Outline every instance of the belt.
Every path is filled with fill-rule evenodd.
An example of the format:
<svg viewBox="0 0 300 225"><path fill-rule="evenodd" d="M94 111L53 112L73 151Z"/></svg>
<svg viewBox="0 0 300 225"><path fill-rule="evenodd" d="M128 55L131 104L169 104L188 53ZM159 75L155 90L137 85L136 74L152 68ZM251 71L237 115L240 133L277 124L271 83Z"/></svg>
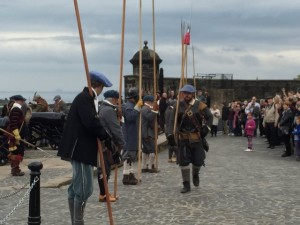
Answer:
<svg viewBox="0 0 300 225"><path fill-rule="evenodd" d="M201 139L200 136L199 132L185 133L180 132L179 135L179 139L182 140L199 140Z"/></svg>

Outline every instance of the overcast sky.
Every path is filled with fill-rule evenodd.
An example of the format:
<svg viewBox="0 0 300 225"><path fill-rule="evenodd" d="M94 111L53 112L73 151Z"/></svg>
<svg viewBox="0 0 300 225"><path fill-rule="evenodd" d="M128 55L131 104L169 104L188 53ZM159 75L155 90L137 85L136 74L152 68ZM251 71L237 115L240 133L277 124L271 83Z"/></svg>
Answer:
<svg viewBox="0 0 300 225"><path fill-rule="evenodd" d="M195 73L232 73L235 79L294 79L300 72L300 0L254 0L250 1L238 0L156 0L155 5L156 35L156 51L163 60L161 64L166 77L179 77L181 69L181 48L180 37L181 21L191 24L191 43L194 47ZM86 84L84 66L76 20L73 0L12 0L14 1L0 1L0 91L25 90L50 91L59 89L67 91L74 91L81 90ZM110 80L114 83L114 89L118 89L119 85L121 40L122 0L78 0L83 31L89 65L89 69L101 71L109 76ZM125 29L124 64L123 75L132 74L132 66L129 61L139 48L139 0L127 0ZM148 47L153 49L152 24L152 0L142 0L142 39L149 41ZM192 78L193 68L191 44L188 53L188 75Z"/></svg>

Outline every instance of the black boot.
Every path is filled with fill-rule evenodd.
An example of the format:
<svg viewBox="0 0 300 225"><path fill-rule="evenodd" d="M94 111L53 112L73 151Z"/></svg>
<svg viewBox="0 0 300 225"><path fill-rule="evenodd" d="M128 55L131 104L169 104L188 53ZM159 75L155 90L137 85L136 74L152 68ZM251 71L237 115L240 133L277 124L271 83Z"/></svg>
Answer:
<svg viewBox="0 0 300 225"><path fill-rule="evenodd" d="M190 183L188 182L183 182L183 188L181 189L181 193L186 193L191 191Z"/></svg>
<svg viewBox="0 0 300 225"><path fill-rule="evenodd" d="M198 187L200 182L199 175L200 167L193 166L192 171L193 183L195 187Z"/></svg>
<svg viewBox="0 0 300 225"><path fill-rule="evenodd" d="M74 203L74 225L84 225L84 211L86 203L86 202L77 201L75 198Z"/></svg>
<svg viewBox="0 0 300 225"><path fill-rule="evenodd" d="M73 225L74 223L74 199L68 199L69 208L71 220L71 224Z"/></svg>
<svg viewBox="0 0 300 225"><path fill-rule="evenodd" d="M131 185L135 185L138 184L139 181L138 180L133 173L130 173L129 176L130 181Z"/></svg>
<svg viewBox="0 0 300 225"><path fill-rule="evenodd" d="M129 175L128 174L124 174L123 176L122 183L125 185L129 185L130 184L129 179Z"/></svg>
<svg viewBox="0 0 300 225"><path fill-rule="evenodd" d="M200 174L195 174L197 175L193 175L193 183L195 187L198 187L200 182L199 175Z"/></svg>

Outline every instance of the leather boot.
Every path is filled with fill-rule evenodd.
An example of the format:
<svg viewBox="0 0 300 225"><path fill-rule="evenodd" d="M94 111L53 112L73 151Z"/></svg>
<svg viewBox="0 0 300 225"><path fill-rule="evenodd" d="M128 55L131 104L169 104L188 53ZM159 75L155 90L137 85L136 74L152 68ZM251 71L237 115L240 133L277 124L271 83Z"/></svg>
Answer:
<svg viewBox="0 0 300 225"><path fill-rule="evenodd" d="M124 174L123 177L122 181L123 185L129 185L129 175L128 174Z"/></svg>
<svg viewBox="0 0 300 225"><path fill-rule="evenodd" d="M84 225L84 211L86 204L86 202L78 201L75 198L74 203L74 218L73 225Z"/></svg>
<svg viewBox="0 0 300 225"><path fill-rule="evenodd" d="M133 173L130 173L129 176L130 181L132 185L136 185L138 182L138 180Z"/></svg>
<svg viewBox="0 0 300 225"><path fill-rule="evenodd" d="M21 161L17 160L11 160L11 172L12 176L23 176L25 173L21 171L19 165Z"/></svg>
<svg viewBox="0 0 300 225"><path fill-rule="evenodd" d="M68 199L69 208L71 220L71 224L74 225L74 199Z"/></svg>
<svg viewBox="0 0 300 225"><path fill-rule="evenodd" d="M192 171L193 183L195 187L198 187L200 182L199 175L200 167L193 166Z"/></svg>
<svg viewBox="0 0 300 225"><path fill-rule="evenodd" d="M124 174L123 179L122 181L124 185L135 185L139 182L138 181L135 177L133 173L129 173L131 174L126 175L128 174Z"/></svg>
<svg viewBox="0 0 300 225"><path fill-rule="evenodd" d="M183 188L181 189L181 193L186 193L191 191L190 183L186 181L184 182L183 183Z"/></svg>
<svg viewBox="0 0 300 225"><path fill-rule="evenodd" d="M107 198L106 199L106 195L101 195L100 193L99 198L99 202L106 202ZM117 198L117 197L112 196L114 195L109 194L109 201L112 202L116 202Z"/></svg>

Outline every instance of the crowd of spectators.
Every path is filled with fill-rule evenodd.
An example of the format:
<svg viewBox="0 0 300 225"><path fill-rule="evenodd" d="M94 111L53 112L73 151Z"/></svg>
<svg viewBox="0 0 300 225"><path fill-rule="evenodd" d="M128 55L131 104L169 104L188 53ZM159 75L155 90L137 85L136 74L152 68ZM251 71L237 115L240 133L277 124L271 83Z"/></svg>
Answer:
<svg viewBox="0 0 300 225"><path fill-rule="evenodd" d="M296 160L300 161L300 150L296 148L300 148L297 144L299 140L299 126L296 121L300 121L300 93L298 92L288 91L286 95L284 88L282 94L274 94L274 96L269 96L264 99L257 100L255 96L244 101L234 100L228 104L224 102L221 104L222 108L221 117L223 134L231 136L246 136L245 127L247 121L247 117L250 113L252 118L255 122L254 137L265 137L267 145L266 147L271 149L278 148L283 148L282 157L292 156L294 150L296 156Z"/></svg>

